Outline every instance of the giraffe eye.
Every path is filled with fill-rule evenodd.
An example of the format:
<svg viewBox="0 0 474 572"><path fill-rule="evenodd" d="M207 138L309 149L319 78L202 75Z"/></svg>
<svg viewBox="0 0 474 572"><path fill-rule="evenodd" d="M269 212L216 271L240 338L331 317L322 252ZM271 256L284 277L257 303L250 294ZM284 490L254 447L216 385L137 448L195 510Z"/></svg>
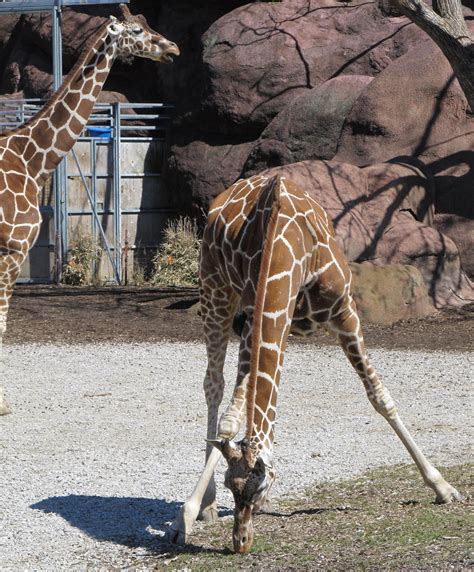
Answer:
<svg viewBox="0 0 474 572"><path fill-rule="evenodd" d="M138 35L142 33L143 31L143 29L141 28L133 28L132 31L133 34Z"/></svg>

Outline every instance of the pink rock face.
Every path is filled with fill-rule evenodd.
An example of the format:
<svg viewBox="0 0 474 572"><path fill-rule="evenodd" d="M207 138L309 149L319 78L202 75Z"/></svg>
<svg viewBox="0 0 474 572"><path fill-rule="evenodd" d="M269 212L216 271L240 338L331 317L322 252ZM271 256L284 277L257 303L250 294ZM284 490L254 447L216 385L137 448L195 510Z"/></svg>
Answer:
<svg viewBox="0 0 474 572"><path fill-rule="evenodd" d="M419 223L406 211L400 213L397 218L397 224L388 229L383 238L379 241L372 262L380 264L395 263L412 264L420 270L429 294L437 307L442 307L447 305L456 306L474 301L474 289L473 284L466 276L461 267L459 252L454 242L434 228Z"/></svg>
<svg viewBox="0 0 474 572"><path fill-rule="evenodd" d="M339 141L336 160L359 165L366 165L386 161L399 155L412 155L422 158L427 165L441 157L446 157L454 153L474 148L474 120L466 114L467 103L449 64L432 40L428 39L398 59L378 75L362 93L347 116Z"/></svg>
<svg viewBox="0 0 474 572"><path fill-rule="evenodd" d="M175 141L170 151L166 174L168 184L179 198L179 203L183 210L193 210L197 212L207 211L210 203L216 196L241 176L241 168L247 157L250 150L251 143L234 144L226 143L221 137L218 141L212 140L205 141L201 140L198 133L194 132L194 138L189 139L187 132L182 139L179 133L172 135Z"/></svg>
<svg viewBox="0 0 474 572"><path fill-rule="evenodd" d="M335 154L341 130L346 116L361 93L372 80L371 76L345 75L328 80L318 87L307 91L293 100L267 126L254 146L244 168L245 174L255 174L273 164L280 165L304 160L321 159L332 159Z"/></svg>
<svg viewBox="0 0 474 572"><path fill-rule="evenodd" d="M454 241L459 251L461 260L462 267L468 276L474 277L474 251L473 247L474 241L474 219L465 217L454 214L439 214L435 216L433 226L441 233Z"/></svg>
<svg viewBox="0 0 474 572"><path fill-rule="evenodd" d="M20 17L20 14L3 14L0 18L0 47L3 47L8 41Z"/></svg>
<svg viewBox="0 0 474 572"><path fill-rule="evenodd" d="M377 265L398 264L415 266L421 274L428 292L436 307L448 305L460 305L474 300L474 287L462 270L459 252L454 242L448 237L429 225L433 218L434 200L432 182L418 166L405 163L395 164L380 164L364 169L350 165L327 161L307 161L274 168L263 173L269 175L279 174L292 179L303 188L324 207L333 220L338 241L343 248L348 259L355 262L369 261Z"/></svg>
<svg viewBox="0 0 474 572"><path fill-rule="evenodd" d="M345 5L336 4L331 0L297 0L290 2L249 4L226 15L212 25L203 37L203 73L204 91L203 106L211 120L219 119L222 129L234 132L259 132L279 112L300 94L321 84L331 78L342 74L357 75L374 75L420 39L423 34L401 18L384 18L375 4L357 0Z"/></svg>
<svg viewBox="0 0 474 572"><path fill-rule="evenodd" d="M436 311L429 296L420 272L414 266L396 264L380 267L367 262L361 264L351 263L352 281L352 293L357 305L358 313L363 321L388 325L400 321L434 314Z"/></svg>

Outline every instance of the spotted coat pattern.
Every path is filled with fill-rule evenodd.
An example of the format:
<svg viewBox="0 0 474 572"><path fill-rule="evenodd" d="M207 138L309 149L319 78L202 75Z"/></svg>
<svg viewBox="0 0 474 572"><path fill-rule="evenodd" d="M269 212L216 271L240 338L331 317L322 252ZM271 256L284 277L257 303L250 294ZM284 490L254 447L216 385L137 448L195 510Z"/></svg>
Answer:
<svg viewBox="0 0 474 572"><path fill-rule="evenodd" d="M336 335L347 357L362 381L371 404L392 426L415 461L425 481L435 491L439 503L461 498L459 494L424 457L401 420L394 402L369 361L355 304L351 295L351 273L346 259L336 240L332 224L324 210L303 190L286 178L256 176L236 183L216 199L210 210L202 245L200 271L200 297L208 359L204 388L208 407L208 440L228 461L226 484L235 495L234 549L240 553L250 549L253 534L251 513L262 506L275 477L273 462L274 427L279 384L289 332L306 336L322 324ZM202 515L215 509L215 486L212 475L219 456L208 447L206 468L193 494L187 501L172 528L175 537L183 539L190 532L197 505L202 501ZM246 315L242 331L236 387L231 403L218 422L218 410L224 390L223 367L232 322L236 312ZM239 432L246 413L247 424L244 440L236 443L231 441Z"/></svg>

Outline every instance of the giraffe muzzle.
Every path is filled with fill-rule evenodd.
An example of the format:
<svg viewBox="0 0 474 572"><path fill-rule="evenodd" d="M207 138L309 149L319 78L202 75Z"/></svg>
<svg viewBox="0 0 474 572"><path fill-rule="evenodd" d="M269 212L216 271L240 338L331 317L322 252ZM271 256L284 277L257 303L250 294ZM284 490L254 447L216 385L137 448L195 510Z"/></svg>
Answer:
<svg viewBox="0 0 474 572"><path fill-rule="evenodd" d="M170 43L170 47L163 51L159 59L160 62L169 64L174 62L174 58L180 55L180 51L177 45L173 43Z"/></svg>
<svg viewBox="0 0 474 572"><path fill-rule="evenodd" d="M253 532L252 509L250 506L244 506L244 508L240 510L236 509L234 515L233 539L234 552L243 554L249 552L252 546L254 534Z"/></svg>

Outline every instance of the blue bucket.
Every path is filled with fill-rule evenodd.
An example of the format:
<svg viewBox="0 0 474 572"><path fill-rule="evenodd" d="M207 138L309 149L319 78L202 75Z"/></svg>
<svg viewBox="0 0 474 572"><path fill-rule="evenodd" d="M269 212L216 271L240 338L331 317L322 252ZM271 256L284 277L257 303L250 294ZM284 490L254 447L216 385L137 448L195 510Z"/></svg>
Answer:
<svg viewBox="0 0 474 572"><path fill-rule="evenodd" d="M86 128L90 137L98 138L109 139L112 137L112 128L110 127L91 126Z"/></svg>

